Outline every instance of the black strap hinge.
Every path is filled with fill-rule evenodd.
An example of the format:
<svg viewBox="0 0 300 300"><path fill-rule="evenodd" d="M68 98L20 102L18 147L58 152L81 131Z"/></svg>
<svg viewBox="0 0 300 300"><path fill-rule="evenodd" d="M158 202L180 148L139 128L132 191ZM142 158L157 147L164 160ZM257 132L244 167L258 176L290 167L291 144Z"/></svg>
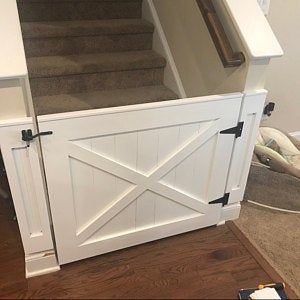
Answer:
<svg viewBox="0 0 300 300"><path fill-rule="evenodd" d="M209 202L209 204L222 204L223 207L228 204L230 195L230 193L228 193L223 196L223 197L213 201Z"/></svg>
<svg viewBox="0 0 300 300"><path fill-rule="evenodd" d="M40 136L52 135L53 133L52 131L44 132L39 133L34 135L33 134L31 129L27 129L29 130L22 130L22 140L28 143L34 139Z"/></svg>
<svg viewBox="0 0 300 300"><path fill-rule="evenodd" d="M232 128L230 128L226 130L221 131L220 133L223 134L234 134L236 138L242 137L241 136L243 131L244 123L245 122L239 122L237 126Z"/></svg>

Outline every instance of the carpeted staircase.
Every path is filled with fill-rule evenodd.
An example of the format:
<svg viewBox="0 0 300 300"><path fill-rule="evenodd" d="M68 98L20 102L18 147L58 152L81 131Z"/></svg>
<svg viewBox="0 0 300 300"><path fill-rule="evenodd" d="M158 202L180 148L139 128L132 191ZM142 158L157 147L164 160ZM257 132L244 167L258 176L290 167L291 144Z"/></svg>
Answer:
<svg viewBox="0 0 300 300"><path fill-rule="evenodd" d="M107 107L177 99L178 95L163 85L164 71L166 64L166 59L152 50L152 41L154 29L153 25L141 19L142 9L142 0L18 0L18 4L31 87L35 110L38 115L101 108Z"/></svg>

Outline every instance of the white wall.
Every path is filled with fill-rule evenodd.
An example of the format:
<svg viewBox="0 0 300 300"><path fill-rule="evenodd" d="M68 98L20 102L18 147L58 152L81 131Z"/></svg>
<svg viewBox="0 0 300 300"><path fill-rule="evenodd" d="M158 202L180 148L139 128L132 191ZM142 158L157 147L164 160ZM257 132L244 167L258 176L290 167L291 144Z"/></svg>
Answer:
<svg viewBox="0 0 300 300"><path fill-rule="evenodd" d="M182 81L188 97L235 92L253 91L265 87L265 75L271 58L282 56L282 50L273 32L265 18L256 0L215 0L214 4L233 47L235 51L243 51L246 57L246 63L237 68L224 68L222 64L197 4L195 0L153 0Z"/></svg>
<svg viewBox="0 0 300 300"><path fill-rule="evenodd" d="M23 92L23 89L21 85L20 80L16 79L8 79L4 80L0 80L0 120L5 120L10 119L21 118L27 116L25 104L25 100Z"/></svg>
<svg viewBox="0 0 300 300"><path fill-rule="evenodd" d="M155 5L177 67L185 90L188 97L243 91L247 74L247 63L239 68L233 68L225 69L222 64L197 4L195 0L154 0Z"/></svg>
<svg viewBox="0 0 300 300"><path fill-rule="evenodd" d="M27 115L26 103L27 95L25 81L24 81L27 75L27 69L23 43L19 19L16 0L0 0L0 38L1 42L0 51L0 120L23 117Z"/></svg>
<svg viewBox="0 0 300 300"><path fill-rule="evenodd" d="M273 114L272 118L266 124L290 132L300 131L300 36L300 0L271 0L270 10L268 19L283 48L285 53L283 58L272 60L268 71L266 88L269 92L268 99L274 101L277 105L276 110Z"/></svg>

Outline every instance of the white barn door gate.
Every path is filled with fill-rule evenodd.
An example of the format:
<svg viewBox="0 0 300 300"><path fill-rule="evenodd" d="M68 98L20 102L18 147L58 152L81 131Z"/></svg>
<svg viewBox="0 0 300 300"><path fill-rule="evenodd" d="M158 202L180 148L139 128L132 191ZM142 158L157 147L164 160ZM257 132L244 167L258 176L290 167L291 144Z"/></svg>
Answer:
<svg viewBox="0 0 300 300"><path fill-rule="evenodd" d="M52 131L53 135L46 135L41 138L51 208L59 261L62 264L184 232L217 224L220 220L222 204L209 203L224 196L235 137L234 134L220 134L225 130L237 126L242 98L241 94L215 96L98 110L40 117L38 121L40 132Z"/></svg>

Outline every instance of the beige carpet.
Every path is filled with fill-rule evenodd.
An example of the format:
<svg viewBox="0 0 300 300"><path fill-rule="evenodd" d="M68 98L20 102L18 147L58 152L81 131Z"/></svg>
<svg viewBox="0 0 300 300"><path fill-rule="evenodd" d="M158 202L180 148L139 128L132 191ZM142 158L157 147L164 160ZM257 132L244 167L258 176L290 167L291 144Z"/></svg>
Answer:
<svg viewBox="0 0 300 300"><path fill-rule="evenodd" d="M296 178L286 174L280 174L270 170L265 167L256 166L252 166L250 171L249 178L245 195L244 199L253 201L257 203L285 210L295 211L300 212L300 180Z"/></svg>
<svg viewBox="0 0 300 300"><path fill-rule="evenodd" d="M247 202L242 203L242 210L240 219L235 222L236 224L269 262L295 291L300 297L300 215L290 214L280 212L257 206Z"/></svg>

